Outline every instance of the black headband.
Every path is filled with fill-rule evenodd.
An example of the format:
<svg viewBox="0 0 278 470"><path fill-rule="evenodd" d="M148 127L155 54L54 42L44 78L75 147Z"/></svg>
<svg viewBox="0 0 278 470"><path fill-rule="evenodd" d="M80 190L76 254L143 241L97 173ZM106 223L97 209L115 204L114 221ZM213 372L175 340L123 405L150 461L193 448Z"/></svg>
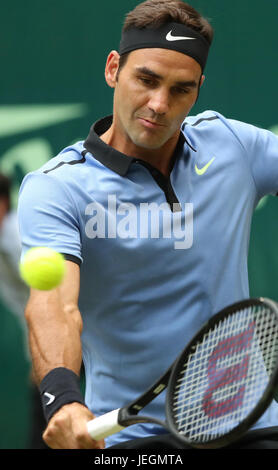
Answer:
<svg viewBox="0 0 278 470"><path fill-rule="evenodd" d="M123 32L119 51L120 55L130 52L137 49L152 48L163 48L177 51L189 56L196 60L200 65L203 71L207 61L210 45L208 41L198 32L182 24L172 22L163 25L156 29L147 27L145 28L140 28L132 27Z"/></svg>

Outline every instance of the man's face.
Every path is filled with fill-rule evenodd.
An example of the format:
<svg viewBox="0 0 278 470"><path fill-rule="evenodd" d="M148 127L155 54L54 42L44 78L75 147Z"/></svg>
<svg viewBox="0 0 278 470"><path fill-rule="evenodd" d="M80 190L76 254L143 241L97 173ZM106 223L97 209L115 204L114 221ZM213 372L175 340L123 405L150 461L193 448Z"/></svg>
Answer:
<svg viewBox="0 0 278 470"><path fill-rule="evenodd" d="M201 67L195 60L190 57L175 51L160 49L140 49L130 53L127 61L117 77L117 70L116 63L120 57L115 53L110 58L110 66L114 61L114 83L108 83L115 88L114 99L114 119L117 130L122 139L132 142L135 146L151 150L159 149L174 136L179 134L181 124L195 103L198 96L199 88L204 78L201 74Z"/></svg>

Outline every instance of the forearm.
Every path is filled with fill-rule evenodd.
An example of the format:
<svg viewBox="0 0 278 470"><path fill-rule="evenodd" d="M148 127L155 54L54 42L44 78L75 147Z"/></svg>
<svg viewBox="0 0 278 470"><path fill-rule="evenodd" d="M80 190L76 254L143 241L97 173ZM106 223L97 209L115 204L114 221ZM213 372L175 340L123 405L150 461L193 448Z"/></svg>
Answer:
<svg viewBox="0 0 278 470"><path fill-rule="evenodd" d="M45 414L47 421L47 427L43 436L49 447L57 449L104 448L104 441L96 442L89 436L86 423L95 417L85 405L83 397L80 390L78 377L80 370L82 357L81 346L82 320L78 307L79 289L79 266L74 263L67 261L66 276L61 286L51 291L40 291L32 290L25 312L29 333L29 339L35 380L40 389Z"/></svg>
<svg viewBox="0 0 278 470"><path fill-rule="evenodd" d="M25 314L29 332L29 340L35 381L39 384L45 375L51 370L58 367L64 367L72 370L79 375L81 365L82 355L81 342L82 322L80 313L76 305L65 304L62 300L60 291L58 289L45 296L32 298L31 296L27 306Z"/></svg>

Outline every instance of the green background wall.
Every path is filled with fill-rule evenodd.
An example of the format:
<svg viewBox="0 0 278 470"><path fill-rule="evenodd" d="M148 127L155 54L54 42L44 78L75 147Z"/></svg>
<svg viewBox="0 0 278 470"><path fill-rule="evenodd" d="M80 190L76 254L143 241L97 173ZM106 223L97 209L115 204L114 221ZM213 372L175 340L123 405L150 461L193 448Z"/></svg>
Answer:
<svg viewBox="0 0 278 470"><path fill-rule="evenodd" d="M75 141L86 137L92 122L112 111L112 92L104 82L104 70L107 54L118 47L124 15L140 2L128 0L101 2L89 0L13 0L1 4L0 31L1 96L0 109L0 170L13 177L13 200L16 207L18 188L23 177L27 172L37 168L62 148ZM206 72L206 81L195 109L195 113L208 109L214 109L229 117L270 129L278 128L276 105L278 97L277 28L278 0L268 0L263 4L258 0L235 0L231 3L220 0L192 0L191 4L211 20L216 32L215 40ZM29 364L25 357L21 327L15 316L2 304L0 308L1 321L0 336L1 367L0 390L0 448L25 448L29 427L30 397L28 385ZM278 251L277 241L278 225L276 198L267 197L254 215L249 258L251 294L268 296L277 299Z"/></svg>

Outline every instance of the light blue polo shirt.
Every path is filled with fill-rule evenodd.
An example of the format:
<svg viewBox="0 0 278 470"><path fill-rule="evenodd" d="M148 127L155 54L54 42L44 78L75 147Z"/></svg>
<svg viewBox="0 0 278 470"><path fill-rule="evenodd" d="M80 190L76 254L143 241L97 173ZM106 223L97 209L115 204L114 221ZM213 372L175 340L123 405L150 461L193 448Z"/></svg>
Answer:
<svg viewBox="0 0 278 470"><path fill-rule="evenodd" d="M205 321L215 313L231 303L249 297L247 262L252 215L260 199L267 194L277 195L278 189L278 138L268 131L228 119L213 111L208 111L194 117L188 117L182 126L180 139L173 157L170 179L165 178L158 170L143 162L124 155L107 145L99 138L111 125L112 117L105 118L93 125L87 139L65 149L38 170L27 175L21 186L18 210L23 253L32 246L49 246L66 255L67 259L80 264L81 282L79 305L84 324L82 338L84 363L86 374L86 405L97 415L125 405L145 390L161 375ZM141 424L130 427L107 439L107 446L126 440L164 432L155 425ZM278 413L275 402L256 426L263 427L278 425ZM164 419L164 393L146 408L143 412Z"/></svg>

